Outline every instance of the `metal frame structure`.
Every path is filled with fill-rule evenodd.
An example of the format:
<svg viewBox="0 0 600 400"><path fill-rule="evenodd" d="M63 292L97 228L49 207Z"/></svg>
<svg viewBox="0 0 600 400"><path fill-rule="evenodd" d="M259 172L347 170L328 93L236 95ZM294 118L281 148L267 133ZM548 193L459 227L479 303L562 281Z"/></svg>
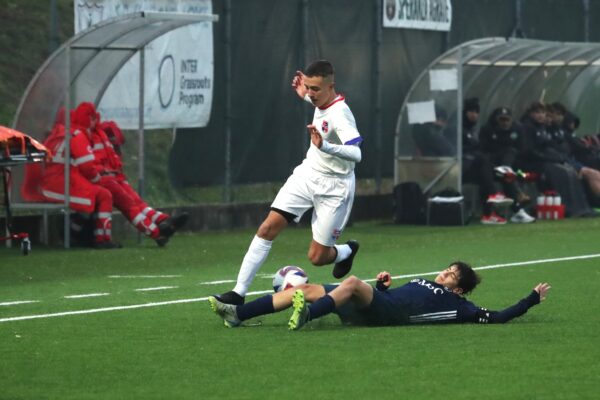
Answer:
<svg viewBox="0 0 600 400"><path fill-rule="evenodd" d="M596 132L600 127L600 116L592 110L594 102L582 102L581 98L600 97L600 78L584 85L581 80L597 75L600 70L600 43L567 43L525 39L492 37L466 42L448 51L437 58L423 71L413 83L404 100L397 121L395 136L394 183L398 184L408 179L421 183L427 193L442 181L460 192L462 185L461 177L462 151L462 107L464 98L478 97L481 104L481 116L485 117L493 109L500 106L507 106L520 113L522 105L534 100L563 102L568 108L577 114L586 114L593 117L582 120L582 131ZM423 101L424 97L435 102L444 103L449 115L455 116L456 130L454 137L455 154L445 157L426 157L419 155L417 150L405 144L414 144L411 134L414 126L407 123L408 104L415 101ZM428 80L430 70L456 68L458 84L454 94L430 91ZM480 118L482 125L486 118ZM429 172L421 174L421 169Z"/></svg>
<svg viewBox="0 0 600 400"><path fill-rule="evenodd" d="M139 122L139 192L144 195L144 92L145 46L160 36L171 31L192 24L218 21L217 15L152 12L138 12L113 18L99 23L72 37L50 56L34 76L23 95L13 122L13 128L26 132L35 138L42 139L46 131L53 125L55 116L60 107L70 110L72 104L92 99L95 104L99 103L112 80L127 61L139 52L140 56L139 106L138 110ZM69 187L70 135L66 135L65 201L64 206L68 211L69 197ZM65 249L70 247L69 212L66 212L64 221ZM66 131L70 132L70 118L65 118ZM103 65L104 69L99 69L97 65Z"/></svg>

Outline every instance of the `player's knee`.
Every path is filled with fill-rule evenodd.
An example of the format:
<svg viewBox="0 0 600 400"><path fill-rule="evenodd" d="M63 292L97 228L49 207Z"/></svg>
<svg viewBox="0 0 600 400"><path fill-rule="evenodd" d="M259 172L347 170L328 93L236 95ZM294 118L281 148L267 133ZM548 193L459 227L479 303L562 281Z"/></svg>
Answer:
<svg viewBox="0 0 600 400"><path fill-rule="evenodd" d="M276 237L278 232L276 232L276 230L273 224L268 221L264 221L260 226L257 231L256 235L261 238L267 240L272 240Z"/></svg>
<svg viewBox="0 0 600 400"><path fill-rule="evenodd" d="M360 282L363 282L360 279L353 275L351 275L342 282L342 286L343 285L353 290L358 286Z"/></svg>
<svg viewBox="0 0 600 400"><path fill-rule="evenodd" d="M331 262L329 258L327 253L311 248L308 252L308 258L311 263L316 266L322 266L327 264Z"/></svg>
<svg viewBox="0 0 600 400"><path fill-rule="evenodd" d="M295 289L303 291L305 295L305 297L312 297L312 295L315 291L314 289L315 285L313 284L303 284L296 286Z"/></svg>
<svg viewBox="0 0 600 400"><path fill-rule="evenodd" d="M299 289L303 291L305 296L305 299L310 302L313 302L320 298L326 294L324 287L322 285L310 284L303 284L296 287L296 289Z"/></svg>

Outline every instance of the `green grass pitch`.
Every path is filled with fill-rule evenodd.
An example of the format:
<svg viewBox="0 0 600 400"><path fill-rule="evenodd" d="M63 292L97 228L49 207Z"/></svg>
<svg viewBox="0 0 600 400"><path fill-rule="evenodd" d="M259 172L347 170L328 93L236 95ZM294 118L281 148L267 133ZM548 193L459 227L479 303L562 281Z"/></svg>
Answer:
<svg viewBox="0 0 600 400"><path fill-rule="evenodd" d="M288 311L256 319L263 324L228 330L210 310L205 296L231 289L234 283L214 283L234 279L254 231L178 235L162 250L149 241L110 251L46 249L37 245L29 256L22 256L17 249L0 249L0 399L399 399L459 398L464 399L599 399L600 257L522 264L531 261L600 254L600 218L537 223L529 225L446 227L407 227L374 222L355 224L347 229L342 240L357 238L362 244L352 272L362 279L372 279L380 269L403 275L438 271L455 259L465 260L477 267L511 263L518 265L480 270L483 281L470 297L476 304L493 309L503 308L526 296L536 283L548 280L553 286L546 301L521 318L504 325L461 325L372 328L341 326L334 315L313 322L298 332L287 331ZM284 265L299 265L308 272L311 282L332 282L331 267L310 267L306 257L311 230L291 227L279 237L251 290L268 291L272 280L266 276Z"/></svg>

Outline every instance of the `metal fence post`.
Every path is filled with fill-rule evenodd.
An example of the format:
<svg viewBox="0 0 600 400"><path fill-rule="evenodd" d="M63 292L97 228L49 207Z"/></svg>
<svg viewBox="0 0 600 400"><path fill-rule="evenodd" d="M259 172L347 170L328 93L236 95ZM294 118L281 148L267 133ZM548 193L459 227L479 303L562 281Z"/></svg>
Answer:
<svg viewBox="0 0 600 400"><path fill-rule="evenodd" d="M223 201L229 204L233 200L232 196L231 157L232 127L231 129L232 117L232 96L231 71L232 67L231 32L231 0L226 0L224 13L225 21L225 41L224 45L225 49L225 122L225 150L224 159L225 177L223 195Z"/></svg>
<svg viewBox="0 0 600 400"><path fill-rule="evenodd" d="M514 4L515 14L514 13L515 18L515 22L511 35L513 37L521 38L525 38L526 37L523 31L522 22L522 1L520 0L515 0Z"/></svg>
<svg viewBox="0 0 600 400"><path fill-rule="evenodd" d="M309 0L301 0L301 21L300 25L301 33L300 38L301 42L299 48L300 68L305 68L309 62L308 48L309 40L308 32L309 28ZM304 101L300 105L302 112L301 114L302 118L302 124L300 124L300 149L299 154L302 159L306 150L310 145L310 141L309 136L306 132L304 126L309 123L310 117L309 109Z"/></svg>
<svg viewBox="0 0 600 400"><path fill-rule="evenodd" d="M145 86L145 47L140 48L139 75L139 95L138 128L139 133L138 142L138 154L139 158L138 163L138 177L139 175L138 186L139 194L143 199L145 195L145 137L144 128ZM142 235L138 231L138 243L142 243Z"/></svg>
<svg viewBox="0 0 600 400"><path fill-rule="evenodd" d="M374 20L374 37L372 63L372 77L373 99L373 133L375 141L375 153L376 157L375 170L375 185L377 194L381 194L381 175L382 137L381 86L381 59L382 29L382 19L383 9L381 0L373 0L375 17Z"/></svg>
<svg viewBox="0 0 600 400"><path fill-rule="evenodd" d="M583 12L584 37L584 42L589 42L590 40L590 4L589 0L582 0Z"/></svg>
<svg viewBox="0 0 600 400"><path fill-rule="evenodd" d="M65 102L65 144L64 155L65 159L64 184L64 249L70 249L70 210L69 206L70 194L70 161L71 123L70 119L71 97L71 45L67 46L65 51L66 59L66 79Z"/></svg>

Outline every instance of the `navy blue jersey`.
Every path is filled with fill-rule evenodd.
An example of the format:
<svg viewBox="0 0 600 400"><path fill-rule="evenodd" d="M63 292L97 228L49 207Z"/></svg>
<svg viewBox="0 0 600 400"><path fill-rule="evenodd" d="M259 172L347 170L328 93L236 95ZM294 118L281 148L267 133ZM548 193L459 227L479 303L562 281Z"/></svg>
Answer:
<svg viewBox="0 0 600 400"><path fill-rule="evenodd" d="M454 293L442 285L425 279L414 279L402 286L382 292L391 302L408 315L408 323L414 323L454 322L461 323L469 322L476 323L499 323L506 322L525 313L532 306L539 303L539 294L534 291L527 297L512 306L500 311L491 311L485 308L479 307L461 296Z"/></svg>
<svg viewBox="0 0 600 400"><path fill-rule="evenodd" d="M482 309L472 303L464 298L452 292L444 286L431 281L420 278L414 279L402 286L385 291L383 294L391 302L408 315L408 323L453 322L476 322Z"/></svg>
<svg viewBox="0 0 600 400"><path fill-rule="evenodd" d="M401 286L383 291L375 290L372 303L366 309L357 309L351 304L345 305L335 311L345 322L356 324L379 325L394 325L436 323L503 323L524 314L531 307L539 303L539 294L533 291L525 298L513 305L501 311L492 311L478 306L461 296L454 293L444 286L419 277ZM327 292L333 290L336 286L324 285Z"/></svg>

